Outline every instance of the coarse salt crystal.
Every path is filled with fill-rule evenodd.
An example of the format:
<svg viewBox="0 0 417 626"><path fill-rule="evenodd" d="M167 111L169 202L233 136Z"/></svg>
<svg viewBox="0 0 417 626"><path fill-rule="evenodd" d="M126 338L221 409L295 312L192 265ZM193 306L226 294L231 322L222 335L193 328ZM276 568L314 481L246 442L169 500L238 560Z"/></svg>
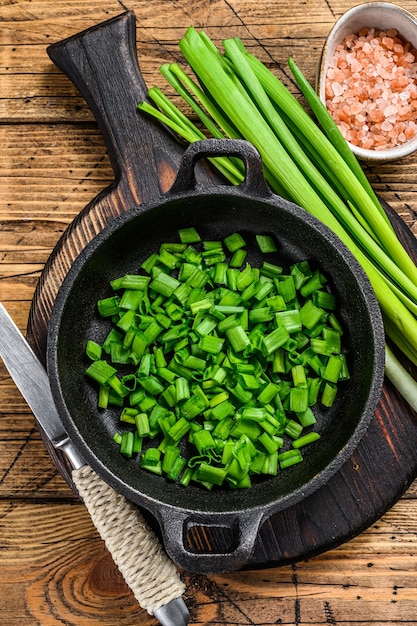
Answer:
<svg viewBox="0 0 417 626"><path fill-rule="evenodd" d="M350 64L352 72L360 72L363 68L363 67L359 60L355 59L353 59Z"/></svg>
<svg viewBox="0 0 417 626"><path fill-rule="evenodd" d="M351 105L350 110L350 111L352 115L356 115L360 113L361 112L363 108L363 104L359 102Z"/></svg>
<svg viewBox="0 0 417 626"><path fill-rule="evenodd" d="M344 86L342 84L335 81L334 80L331 84L331 86L333 93L335 96L339 96L343 94L344 90Z"/></svg>
<svg viewBox="0 0 417 626"><path fill-rule="evenodd" d="M397 107L390 105L391 106L387 106L384 111L386 117L395 116L397 113Z"/></svg>

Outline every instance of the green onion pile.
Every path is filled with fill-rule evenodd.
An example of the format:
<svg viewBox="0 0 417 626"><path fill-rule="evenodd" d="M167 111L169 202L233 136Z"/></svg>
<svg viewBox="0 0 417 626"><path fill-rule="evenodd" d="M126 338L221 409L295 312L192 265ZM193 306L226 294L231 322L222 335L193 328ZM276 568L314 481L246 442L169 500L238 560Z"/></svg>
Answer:
<svg viewBox="0 0 417 626"><path fill-rule="evenodd" d="M165 243L141 264L139 272L121 276L111 282L112 293L97 302L99 316L111 324L103 343L92 340L87 341L86 353L90 361L85 374L98 385L98 406L102 409L120 407L120 425L113 438L126 458L138 456L140 467L186 486L193 481L207 488L224 485L234 488L250 487L254 476L276 475L278 471L303 460L302 448L320 439L313 407L319 403L325 409L333 405L339 382L349 380L349 370L342 342L343 328L338 318L336 297L328 288L326 277L306 260L296 262L289 267L277 265L275 240L268 235L257 235L255 239L262 258L261 267L254 267L247 261L248 245L240 233L232 233L222 241L202 241L194 227L179 230L179 242Z"/></svg>
<svg viewBox="0 0 417 626"><path fill-rule="evenodd" d="M261 62L246 50L241 40L236 38L223 41L223 52L219 51L206 34L190 27L179 43L179 48L198 80L191 79L177 63L163 65L160 72L197 115L206 134L185 115L156 86L147 93L156 106L146 102L139 103L139 109L157 118L190 143L209 136L247 139L258 149L262 157L266 181L277 194L298 204L333 230L352 252L368 275L382 311L386 336L386 374L413 408L417 410L417 385L394 354L402 353L411 364L417 365L417 268L398 239L381 205L356 159L324 106L293 60L289 59L289 66L298 86L318 121L318 125L280 80ZM245 177L239 160L222 157L211 161L232 184L239 184Z"/></svg>

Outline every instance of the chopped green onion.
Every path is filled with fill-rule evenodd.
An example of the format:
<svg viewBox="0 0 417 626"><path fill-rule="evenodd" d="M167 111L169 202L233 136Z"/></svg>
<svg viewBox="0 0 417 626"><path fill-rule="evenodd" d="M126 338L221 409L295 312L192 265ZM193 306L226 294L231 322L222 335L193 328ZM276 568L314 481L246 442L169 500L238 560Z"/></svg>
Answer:
<svg viewBox="0 0 417 626"><path fill-rule="evenodd" d="M275 438L264 431L259 437L259 441L264 447L269 454L276 452L280 446L281 440L280 438Z"/></svg>
<svg viewBox="0 0 417 626"><path fill-rule="evenodd" d="M292 334L302 330L302 320L300 312L298 309L288 309L288 310L276 312L275 315L275 319L278 327L282 326L287 329L288 333Z"/></svg>
<svg viewBox="0 0 417 626"><path fill-rule="evenodd" d="M91 363L86 370L86 374L94 380L101 385L109 384L110 381L117 372L116 368L113 367L103 360L96 360Z"/></svg>
<svg viewBox="0 0 417 626"><path fill-rule="evenodd" d="M208 353L213 354L218 354L223 349L224 339L210 335L207 335L202 337L198 345L201 350Z"/></svg>
<svg viewBox="0 0 417 626"><path fill-rule="evenodd" d="M233 254L230 260L229 267L232 268L240 268L243 264L245 260L247 255L247 251L242 248L238 248ZM227 272L225 276L228 276Z"/></svg>
<svg viewBox="0 0 417 626"><path fill-rule="evenodd" d="M290 409L295 413L302 413L308 409L308 391L307 387L293 387L290 391Z"/></svg>
<svg viewBox="0 0 417 626"><path fill-rule="evenodd" d="M99 388L98 396L98 400L97 404L100 409L107 409L109 405L109 403L110 387L106 385L100 383Z"/></svg>
<svg viewBox="0 0 417 626"><path fill-rule="evenodd" d="M284 469L300 462L304 459L298 449L289 450L280 454L278 456L281 469Z"/></svg>
<svg viewBox="0 0 417 626"><path fill-rule="evenodd" d="M111 285L114 290L124 289L131 290L137 290L144 291L147 287L150 281L150 277L138 274L125 274L125 275L117 279L110 282Z"/></svg>
<svg viewBox="0 0 417 626"><path fill-rule="evenodd" d="M215 420L223 420L228 417L234 415L236 410L233 404L227 400L215 405L212 409L211 413Z"/></svg>
<svg viewBox="0 0 417 626"><path fill-rule="evenodd" d="M167 446L164 452L162 463L162 471L168 474L177 460L180 456L180 449L175 446Z"/></svg>
<svg viewBox="0 0 417 626"><path fill-rule="evenodd" d="M150 430L149 419L147 413L138 413L135 417L135 422L138 433L140 437L144 437L149 435L150 434Z"/></svg>
<svg viewBox="0 0 417 626"><path fill-rule="evenodd" d="M185 467L187 462L186 457L178 456L173 462L171 466L167 471L167 478L173 481L178 481L180 477L181 473ZM163 469L164 472L164 468Z"/></svg>
<svg viewBox="0 0 417 626"><path fill-rule="evenodd" d="M88 340L87 342L86 349L86 353L89 359L93 360L91 361L96 361L101 360L102 354L102 346L92 340Z"/></svg>
<svg viewBox="0 0 417 626"><path fill-rule="evenodd" d="M120 417L120 421L125 423L136 424L135 419L138 413L136 409L128 407L124 407L121 413Z"/></svg>
<svg viewBox="0 0 417 626"><path fill-rule="evenodd" d="M234 351L238 353L242 351L249 345L250 345L250 341L245 331L242 326L236 325L226 330L226 335Z"/></svg>
<svg viewBox="0 0 417 626"><path fill-rule="evenodd" d="M240 233L236 232L224 238L224 243L230 252L234 252L239 249L243 248L246 244L245 245L245 241Z"/></svg>
<svg viewBox="0 0 417 626"><path fill-rule="evenodd" d="M268 354L271 354L286 343L290 336L286 328L283 326L274 330L263 338L263 342L266 350Z"/></svg>
<svg viewBox="0 0 417 626"><path fill-rule="evenodd" d="M98 301L97 306L100 317L109 317L119 313L119 306L120 298L117 296L111 296L113 297L106 298Z"/></svg>
<svg viewBox="0 0 417 626"><path fill-rule="evenodd" d="M182 416L188 420L190 420L194 418L201 413L205 409L205 405L203 401L200 396L194 395L189 398L189 399L185 401L181 408L181 412Z"/></svg>
<svg viewBox="0 0 417 626"><path fill-rule="evenodd" d="M277 248L276 244L274 240L271 236L267 235L257 235L256 238L257 243L261 252L265 254L266 253L276 252Z"/></svg>
<svg viewBox="0 0 417 626"><path fill-rule="evenodd" d="M321 398L321 403L326 407L331 407L333 404L336 394L337 390L337 386L334 384L329 382L325 384Z"/></svg>
<svg viewBox="0 0 417 626"><path fill-rule="evenodd" d="M144 292L139 290L133 289L125 289L119 303L119 308L125 310L130 310L137 311L142 300Z"/></svg>
<svg viewBox="0 0 417 626"><path fill-rule="evenodd" d="M161 452L156 448L148 448L145 452L141 457L140 464L142 468L154 473L161 475L162 473Z"/></svg>
<svg viewBox="0 0 417 626"><path fill-rule="evenodd" d="M316 432L311 432L309 433L304 435L293 441L293 447L297 449L303 447L320 439L320 434Z"/></svg>
<svg viewBox="0 0 417 626"><path fill-rule="evenodd" d="M317 424L313 408L317 401L330 406L336 393L335 384L349 379L348 363L342 348L343 328L337 318L337 302L316 297L318 293L333 295L322 288L325 278L306 261L300 261L286 268L276 263L263 261L259 269L247 262L239 268L229 266L235 255L246 250L246 243L239 233L233 233L226 241L202 240L195 229L183 229L180 242L162 243L156 258L152 255L143 263L139 274L126 274L111 281L111 286L119 295L104 306L102 319L108 319L109 306L117 305L117 313L111 316L111 328L101 345L92 340L87 342L86 353L90 361L85 373L98 387L98 405L103 411L110 407L120 407L119 425L126 429L113 437L125 459L139 458L139 467L185 485L193 481L209 489L227 484L232 489L251 487L253 476L275 476L279 467L299 462L301 456L294 451L319 437L312 433L306 440L302 429ZM256 240L263 250L272 252L269 236L260 235ZM292 456L280 452L286 442L292 445ZM181 454L184 444L192 449L191 453Z"/></svg>
<svg viewBox="0 0 417 626"><path fill-rule="evenodd" d="M177 279L170 275L161 272L149 283L149 288L167 297L171 296L174 292L180 285L180 283Z"/></svg>
<svg viewBox="0 0 417 626"><path fill-rule="evenodd" d="M268 475L273 475L273 476L277 474L278 462L279 455L277 450L274 452L266 456L264 463L263 470L262 468L262 473Z"/></svg>
<svg viewBox="0 0 417 626"><path fill-rule="evenodd" d="M316 418L310 406L304 411L296 413L297 417L299 421L303 427L311 426L317 422ZM320 379L314 379L317 380L321 383Z"/></svg>
<svg viewBox="0 0 417 626"><path fill-rule="evenodd" d="M272 278L281 275L283 271L283 268L267 261L263 261L260 272L263 276L271 277Z"/></svg>
<svg viewBox="0 0 417 626"><path fill-rule="evenodd" d="M199 453L201 455L215 448L215 443L211 434L208 430L202 429L195 432L192 436L193 442Z"/></svg>
<svg viewBox="0 0 417 626"><path fill-rule="evenodd" d="M289 419L285 427L284 432L290 437L295 440L297 440L300 436L303 429L303 426L293 420Z"/></svg>
<svg viewBox="0 0 417 626"><path fill-rule="evenodd" d="M169 430L168 434L170 438L177 442L181 440L184 435L189 431L190 427L190 423L185 417L181 417Z"/></svg>
<svg viewBox="0 0 417 626"><path fill-rule="evenodd" d="M206 483L210 483L221 486L226 477L227 471L223 468L214 466L203 461L199 466L197 470L197 480Z"/></svg>
<svg viewBox="0 0 417 626"><path fill-rule="evenodd" d="M339 355L330 355L325 368L323 375L323 379L330 382L335 383L339 380L340 374L343 366L343 362Z"/></svg>

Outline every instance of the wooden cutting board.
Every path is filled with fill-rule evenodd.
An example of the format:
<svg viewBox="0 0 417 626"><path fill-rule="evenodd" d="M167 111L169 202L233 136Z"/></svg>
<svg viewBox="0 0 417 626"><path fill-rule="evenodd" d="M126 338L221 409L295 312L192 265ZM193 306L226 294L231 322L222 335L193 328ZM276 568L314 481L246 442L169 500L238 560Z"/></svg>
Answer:
<svg viewBox="0 0 417 626"><path fill-rule="evenodd" d="M27 331L28 340L44 362L49 318L57 292L71 264L88 242L112 219L135 205L157 197L169 189L174 179L184 148L159 125L136 112L136 106L146 95L146 88L136 59L135 16L128 12L52 46L49 50L51 58L70 78L88 103L101 128L115 175L115 183L92 200L69 227L55 248L44 269L33 299ZM399 499L417 475L417 417L387 380L377 409L368 431L354 454L330 482L303 502L271 516L262 526L248 567L274 566L307 558L335 547L361 532L372 524ZM188 541L197 550L226 552L232 541L226 531L195 526ZM417 260L417 242L407 227L387 205L386 210L392 220L400 238L414 260ZM64 478L71 484L70 469L64 458L44 438L45 446ZM201 183L218 182L216 176L201 165L198 174Z"/></svg>

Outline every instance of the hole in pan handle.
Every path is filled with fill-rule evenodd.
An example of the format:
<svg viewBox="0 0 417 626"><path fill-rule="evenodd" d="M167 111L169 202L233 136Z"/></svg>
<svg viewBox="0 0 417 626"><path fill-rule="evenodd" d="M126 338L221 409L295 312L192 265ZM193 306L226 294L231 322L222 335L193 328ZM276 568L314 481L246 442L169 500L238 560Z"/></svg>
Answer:
<svg viewBox="0 0 417 626"><path fill-rule="evenodd" d="M176 178L168 194L173 195L184 193L196 189L198 185L195 174L195 166L200 159L208 157L218 157L223 156L240 158L245 166L245 177L243 181L238 187L245 193L258 197L269 198L273 195L266 184L263 173L262 159L257 149L249 141L237 139L204 139L191 143L184 152Z"/></svg>

